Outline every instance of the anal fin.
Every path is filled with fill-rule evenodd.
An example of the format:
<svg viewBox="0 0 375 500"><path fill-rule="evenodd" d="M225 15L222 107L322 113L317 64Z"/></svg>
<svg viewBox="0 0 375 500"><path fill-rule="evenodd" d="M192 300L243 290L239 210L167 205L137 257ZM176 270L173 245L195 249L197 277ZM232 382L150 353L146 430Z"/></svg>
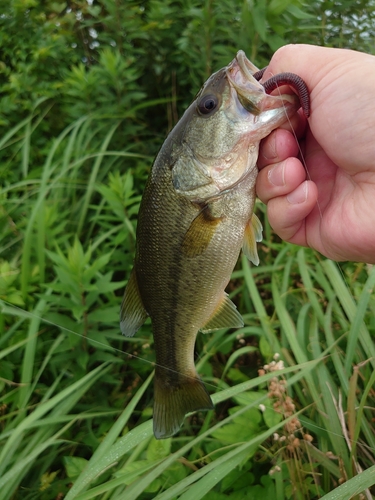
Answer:
<svg viewBox="0 0 375 500"><path fill-rule="evenodd" d="M244 240L242 249L247 258L256 265L259 265L259 260L256 243L262 241L262 225L258 217L254 213L246 226L245 231Z"/></svg>
<svg viewBox="0 0 375 500"><path fill-rule="evenodd" d="M132 337L145 321L148 315L146 310L145 310L139 290L135 270L133 267L125 292L121 307L120 318L120 326L122 334L128 337Z"/></svg>
<svg viewBox="0 0 375 500"><path fill-rule="evenodd" d="M206 333L220 329L225 328L239 328L244 326L243 320L234 303L229 299L228 295L224 291L223 297L221 301L216 309L206 324L199 330L203 333Z"/></svg>

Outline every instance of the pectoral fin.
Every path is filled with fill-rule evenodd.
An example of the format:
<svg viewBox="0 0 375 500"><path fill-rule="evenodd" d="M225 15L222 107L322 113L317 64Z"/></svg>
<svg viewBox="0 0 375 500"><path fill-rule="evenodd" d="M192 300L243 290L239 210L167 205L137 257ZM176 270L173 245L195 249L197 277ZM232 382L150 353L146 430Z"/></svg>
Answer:
<svg viewBox="0 0 375 500"><path fill-rule="evenodd" d="M231 301L226 293L224 292L222 300L208 321L200 331L203 333L207 333L216 330L224 328L239 328L244 326L243 320L234 303Z"/></svg>
<svg viewBox="0 0 375 500"><path fill-rule="evenodd" d="M247 258L256 265L259 265L259 259L257 251L257 247L256 243L262 241L262 225L258 217L254 213L245 228L245 233L243 245L242 249Z"/></svg>
<svg viewBox="0 0 375 500"><path fill-rule="evenodd" d="M187 257L194 257L202 254L206 249L216 231L218 225L223 219L220 217L216 217L212 216L209 206L206 206L197 216L192 222L185 235L182 244L182 250Z"/></svg>
<svg viewBox="0 0 375 500"><path fill-rule="evenodd" d="M125 291L121 307L120 318L120 326L122 334L128 337L132 337L145 321L148 315L145 309L140 295L136 276L135 269L133 268L127 285Z"/></svg>

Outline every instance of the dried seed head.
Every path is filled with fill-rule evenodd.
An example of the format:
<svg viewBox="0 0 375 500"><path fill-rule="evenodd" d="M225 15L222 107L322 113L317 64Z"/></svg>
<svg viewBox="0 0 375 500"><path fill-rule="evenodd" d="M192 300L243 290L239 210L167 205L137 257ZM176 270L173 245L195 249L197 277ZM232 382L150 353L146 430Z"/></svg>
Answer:
<svg viewBox="0 0 375 500"><path fill-rule="evenodd" d="M277 465L275 466L269 471L269 475L271 475L271 476L276 473L281 471L281 468Z"/></svg>
<svg viewBox="0 0 375 500"><path fill-rule="evenodd" d="M303 435L303 439L306 441L311 442L313 441L313 437L310 434L306 433Z"/></svg>

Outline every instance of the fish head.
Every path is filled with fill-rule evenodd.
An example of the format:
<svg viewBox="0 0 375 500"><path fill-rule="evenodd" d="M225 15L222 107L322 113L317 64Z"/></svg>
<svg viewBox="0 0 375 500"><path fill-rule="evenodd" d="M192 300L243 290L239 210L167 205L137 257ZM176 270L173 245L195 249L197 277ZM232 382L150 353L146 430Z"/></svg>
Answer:
<svg viewBox="0 0 375 500"><path fill-rule="evenodd" d="M216 197L234 187L256 168L260 140L268 135L271 131L279 126L301 106L297 95L267 95L262 85L252 76L258 69L247 59L244 51L239 51L233 61L226 67L213 74L206 82L180 121L179 147L175 149L175 156L172 160L172 179L175 190L180 194L195 202L203 202Z"/></svg>

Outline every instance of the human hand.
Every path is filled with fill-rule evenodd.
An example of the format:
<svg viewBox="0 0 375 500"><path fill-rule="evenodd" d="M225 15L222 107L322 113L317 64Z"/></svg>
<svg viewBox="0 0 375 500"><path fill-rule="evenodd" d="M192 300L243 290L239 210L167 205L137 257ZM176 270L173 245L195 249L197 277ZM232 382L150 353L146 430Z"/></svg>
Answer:
<svg viewBox="0 0 375 500"><path fill-rule="evenodd" d="M291 45L280 48L274 55L263 77L263 81L278 73L287 72L295 73L305 81L310 92L311 102L311 114L308 120L300 113L293 118L292 124L299 141L307 172L298 157L298 146L288 124L270 134L261 144L258 162L259 172L256 189L259 197L267 206L269 221L276 233L286 241L316 249L327 257L336 260L348 260L375 263L375 57L364 53L341 49L335 49L304 45Z"/></svg>

